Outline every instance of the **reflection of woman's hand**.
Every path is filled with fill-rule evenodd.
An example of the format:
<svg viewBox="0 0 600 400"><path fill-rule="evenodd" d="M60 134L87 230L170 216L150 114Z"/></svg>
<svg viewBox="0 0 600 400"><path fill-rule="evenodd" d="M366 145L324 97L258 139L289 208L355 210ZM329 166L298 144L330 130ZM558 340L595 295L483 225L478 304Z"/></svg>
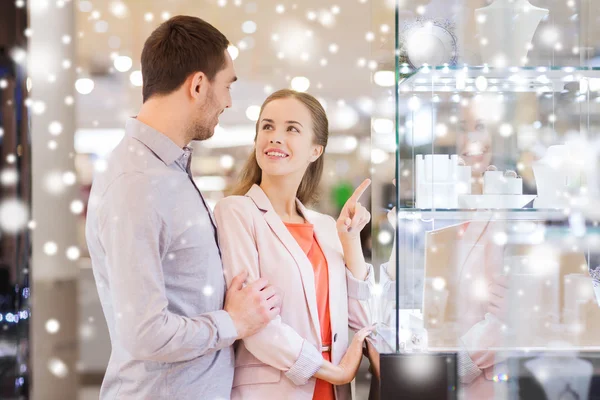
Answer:
<svg viewBox="0 0 600 400"><path fill-rule="evenodd" d="M370 220L370 214L367 209L357 201L372 182L367 178L355 191L345 204L337 221L337 226L338 234L342 243L350 241L359 238L362 230Z"/></svg>
<svg viewBox="0 0 600 400"><path fill-rule="evenodd" d="M391 252L388 263L386 271L391 280L394 281L396 280L396 238L397 218L397 214L396 209L394 206L387 214L387 218L389 223L390 223L394 230L393 246ZM396 187L396 181L394 178L393 183Z"/></svg>
<svg viewBox="0 0 600 400"><path fill-rule="evenodd" d="M379 354L376 349L374 345L369 340L365 340L366 346L365 356L369 359L371 367L371 371L373 375L379 379L380 377L380 359Z"/></svg>
<svg viewBox="0 0 600 400"><path fill-rule="evenodd" d="M396 212L396 207L393 207L387 214L387 218L389 223L390 223L395 230L396 227L396 221L397 217ZM393 179L393 185L396 186L396 179Z"/></svg>
<svg viewBox="0 0 600 400"><path fill-rule="evenodd" d="M506 321L508 310L508 295L509 282L507 277L503 275L500 275L495 277L493 281L488 288L489 292L488 301L487 312L491 313L503 321Z"/></svg>
<svg viewBox="0 0 600 400"><path fill-rule="evenodd" d="M394 206L389 212L388 210L387 217L388 221L392 226L395 230L396 227L396 223L397 217L396 209Z"/></svg>

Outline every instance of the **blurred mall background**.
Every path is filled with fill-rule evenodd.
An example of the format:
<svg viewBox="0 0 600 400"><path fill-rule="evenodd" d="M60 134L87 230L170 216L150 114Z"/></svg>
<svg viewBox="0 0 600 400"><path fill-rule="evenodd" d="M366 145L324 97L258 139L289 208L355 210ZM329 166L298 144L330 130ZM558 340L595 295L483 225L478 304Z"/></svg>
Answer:
<svg viewBox="0 0 600 400"><path fill-rule="evenodd" d="M0 135L2 145L3 199L11 189L22 202L4 207L4 218L14 225L28 224L23 234L3 236L2 260L9 292L18 293L18 304L5 334L5 368L2 372L2 398L32 390L33 398L54 399L96 398L110 352L110 342L95 286L84 236L87 197L95 173L106 168L106 156L123 136L125 119L135 115L141 103L140 53L145 39L161 22L178 13L199 16L219 28L229 39L239 81L232 87L233 107L222 115L215 137L204 143L196 143L192 165L197 184L213 206L233 182L251 149L258 110L266 96L277 89L288 87L312 93L324 104L330 118L331 133L318 209L335 216L355 186L365 178L376 174L391 187L394 170L394 97L394 1L270 1L230 0L24 1L5 0L0 5L1 54L14 69L1 75L3 90L9 83L16 91L2 90L3 98L19 93L0 119L8 134L9 115L15 116L14 135ZM379 201L380 218L386 225L382 240L390 245L393 232L385 219L385 209L391 208L390 188L385 202ZM379 118L380 148L372 150L371 127L373 118ZM31 285L34 293L32 304L22 292ZM370 250L370 230L365 230L364 248ZM363 387L369 383L366 370L361 372ZM29 264L34 265L30 283Z"/></svg>
<svg viewBox="0 0 600 400"><path fill-rule="evenodd" d="M392 75L383 87L373 84L373 73L378 70L393 70L394 23L393 2L375 4L364 1L253 1L243 0L179 1L80 1L76 3L74 41L77 62L72 68L80 68L73 95L75 99L74 163L80 190L79 198L84 204L95 172L104 168L106 155L122 137L126 118L135 115L141 101L140 55L144 41L156 26L173 15L184 14L199 16L220 29L231 42L230 50L239 80L232 87L233 107L222 115L215 137L203 143L195 143L192 165L196 183L211 206L224 196L224 191L234 182L252 146L260 105L267 95L278 89L288 87L310 92L325 105L330 119L331 133L318 209L335 216L355 186L371 174L371 119L378 108L377 116L385 119L385 130L391 140L388 147L375 154L376 167L386 170L390 184L392 179L394 161ZM79 373L84 384L98 384L110 352L110 345L98 300L83 235L85 219L83 211L77 222L78 247L82 250L79 265L78 294ZM364 370L363 381L369 382Z"/></svg>
<svg viewBox="0 0 600 400"><path fill-rule="evenodd" d="M403 102L396 111L393 91L395 72L396 6L400 26L423 17L451 20L457 42L459 63L479 64L473 10L490 2L483 0L15 0L0 0L0 145L1 199L17 197L22 201L0 209L5 222L0 251L3 292L18 297L4 301L17 307L6 306L0 332L0 398L17 398L30 388L35 399L96 399L110 351L109 337L95 287L84 236L86 202L94 174L106 168L106 156L122 137L126 118L135 115L141 103L140 53L146 37L163 21L179 13L202 17L227 35L239 80L232 88L233 106L223 114L214 138L195 145L192 166L196 183L213 206L233 183L251 148L260 104L273 91L287 87L310 92L322 102L330 118L330 137L318 209L335 217L355 186L368 176L374 181L368 202L374 218L370 227L364 231L363 249L375 265L388 260L394 232L385 215L394 203L392 180L396 174L395 115L405 113L410 106ZM555 27L549 34L537 36L531 59L552 59L556 65L591 65L596 48L588 41L598 29L596 0L549 0L536 3L553 9L552 18L542 28ZM365 363L356 381L356 399L367 399L370 378ZM420 125L423 134L405 138L410 145L427 145L433 126ZM435 145L456 147L456 137L444 127L434 127L443 131ZM402 170L402 178L410 179L411 170ZM29 303L29 285L33 288L33 304Z"/></svg>

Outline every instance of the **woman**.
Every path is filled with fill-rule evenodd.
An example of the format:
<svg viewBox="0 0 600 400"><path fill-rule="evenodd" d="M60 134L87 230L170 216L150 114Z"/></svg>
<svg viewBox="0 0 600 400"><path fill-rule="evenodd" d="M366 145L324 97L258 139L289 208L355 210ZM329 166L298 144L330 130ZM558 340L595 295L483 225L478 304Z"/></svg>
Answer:
<svg viewBox="0 0 600 400"><path fill-rule="evenodd" d="M313 96L290 90L280 90L267 98L262 107L256 127L255 148L241 174L239 185L232 196L221 200L215 208L224 268L227 281L247 269L250 282L262 276L284 292L280 315L261 331L237 344L232 399L269 399L273 398L307 400L351 399L349 381L354 378L362 356L363 341L370 332L370 313L359 302L370 298L373 280L372 267L365 263L360 244L360 232L370 219L370 214L357 200L370 184L367 179L346 203L337 222L331 217L306 209L304 204L313 201L323 168L323 154L328 140L328 121L322 106ZM359 331L348 345L348 326Z"/></svg>

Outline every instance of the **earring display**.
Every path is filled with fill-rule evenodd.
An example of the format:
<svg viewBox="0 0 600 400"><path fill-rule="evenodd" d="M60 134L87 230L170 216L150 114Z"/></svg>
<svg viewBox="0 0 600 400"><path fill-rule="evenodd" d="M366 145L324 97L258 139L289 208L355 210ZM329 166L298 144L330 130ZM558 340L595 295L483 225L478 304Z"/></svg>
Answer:
<svg viewBox="0 0 600 400"><path fill-rule="evenodd" d="M516 172L512 171L491 171L489 170L484 173L484 184L483 193L489 195L521 195L523 190L523 184L522 179L517 176Z"/></svg>
<svg viewBox="0 0 600 400"><path fill-rule="evenodd" d="M524 207L535 199L536 195L523 195L523 185L522 178L518 177L515 171L508 170L503 172L489 169L483 173L483 195L459 196L459 206L465 208L513 209L519 209Z"/></svg>

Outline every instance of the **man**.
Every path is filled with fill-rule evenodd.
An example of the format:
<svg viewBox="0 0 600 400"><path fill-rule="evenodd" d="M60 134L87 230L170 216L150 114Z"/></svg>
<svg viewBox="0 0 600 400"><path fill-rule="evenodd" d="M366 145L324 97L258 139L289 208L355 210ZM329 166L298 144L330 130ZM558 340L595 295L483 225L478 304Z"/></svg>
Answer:
<svg viewBox="0 0 600 400"><path fill-rule="evenodd" d="M243 287L245 276L237 276L225 294L225 284L213 216L193 181L190 169L191 149L186 145L194 140L205 140L213 135L220 114L231 105L230 86L236 79L232 61L227 51L228 41L217 29L199 18L178 15L159 26L146 41L142 52L143 104L137 116L128 120L124 139L111 154L106 171L96 177L91 191L86 232L96 282L111 338L112 352L101 391L100 399L229 399L233 377L233 342L257 332L279 313L280 298L264 279Z"/></svg>

